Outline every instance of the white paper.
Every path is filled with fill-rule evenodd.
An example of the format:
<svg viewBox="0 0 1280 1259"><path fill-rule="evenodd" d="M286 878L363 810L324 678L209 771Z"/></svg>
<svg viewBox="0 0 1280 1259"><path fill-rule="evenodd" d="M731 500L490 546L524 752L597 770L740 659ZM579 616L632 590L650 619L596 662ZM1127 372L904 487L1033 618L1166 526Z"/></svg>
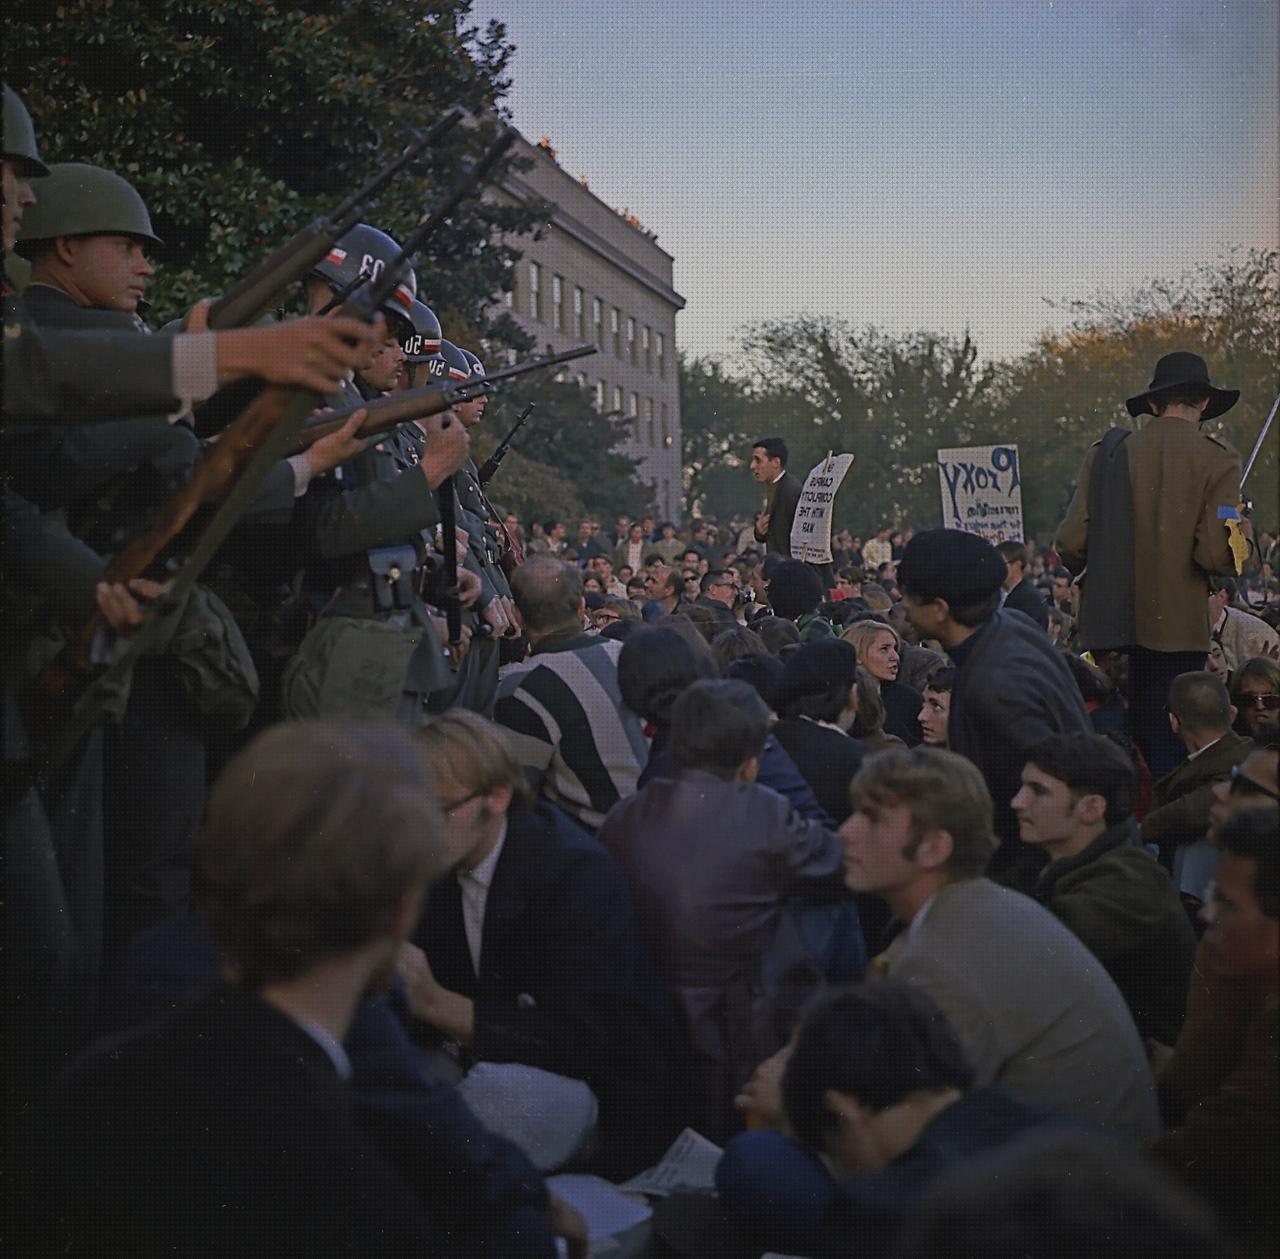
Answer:
<svg viewBox="0 0 1280 1259"><path fill-rule="evenodd" d="M673 1143L658 1164L619 1186L620 1191L631 1193L641 1193L652 1196L666 1196L676 1192L710 1191L714 1189L714 1172L724 1151L705 1137L687 1127Z"/></svg>
<svg viewBox="0 0 1280 1259"><path fill-rule="evenodd" d="M562 1174L547 1178L546 1182L549 1189L563 1199L583 1216L587 1226L589 1244L623 1232L650 1218L653 1212L649 1206L626 1196L611 1184L599 1177L580 1174Z"/></svg>

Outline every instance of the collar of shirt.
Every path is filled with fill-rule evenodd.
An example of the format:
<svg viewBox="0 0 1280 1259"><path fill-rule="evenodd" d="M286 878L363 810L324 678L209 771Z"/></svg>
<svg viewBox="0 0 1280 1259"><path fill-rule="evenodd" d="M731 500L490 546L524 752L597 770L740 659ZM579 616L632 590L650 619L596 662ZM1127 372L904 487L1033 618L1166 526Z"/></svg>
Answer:
<svg viewBox="0 0 1280 1259"><path fill-rule="evenodd" d="M578 627L542 639L531 649L531 656L567 651L573 651L598 644L600 639L587 634Z"/></svg>
<svg viewBox="0 0 1280 1259"><path fill-rule="evenodd" d="M507 836L507 819L503 818L502 832L490 854L472 870L458 869L457 876L460 888L465 936L475 975L479 978L480 972L485 914L490 885Z"/></svg>
<svg viewBox="0 0 1280 1259"><path fill-rule="evenodd" d="M473 869L458 868L457 875L459 881L470 881L487 891L491 885L492 879L506 839L508 828L508 819L504 816L501 832L497 842L491 852Z"/></svg>
<svg viewBox="0 0 1280 1259"><path fill-rule="evenodd" d="M1221 734L1219 737L1195 751L1188 754L1187 760L1190 761L1195 759L1213 747L1226 736Z"/></svg>
<svg viewBox="0 0 1280 1259"><path fill-rule="evenodd" d="M777 477L773 478L771 484L776 484L781 481L786 474L785 469L779 473Z"/></svg>
<svg viewBox="0 0 1280 1259"><path fill-rule="evenodd" d="M343 1046L328 1030L316 1023L295 1017L294 1021L304 1031L322 1048L331 1061L337 1074L342 1080L347 1081L351 1079L353 1071L349 1058Z"/></svg>

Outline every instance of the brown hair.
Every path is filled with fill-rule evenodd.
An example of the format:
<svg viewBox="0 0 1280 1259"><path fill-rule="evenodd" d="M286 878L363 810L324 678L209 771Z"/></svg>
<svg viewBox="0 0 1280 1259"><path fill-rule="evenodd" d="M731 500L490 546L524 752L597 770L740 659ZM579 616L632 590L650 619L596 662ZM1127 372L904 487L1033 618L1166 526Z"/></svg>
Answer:
<svg viewBox="0 0 1280 1259"><path fill-rule="evenodd" d="M910 860L927 832L939 828L951 836L952 852L946 868L954 880L981 876L997 846L993 822L994 810L990 793L978 769L967 758L942 749L922 746L910 749L893 749L869 757L851 783L850 796L855 811L865 803L906 804L910 809L913 839L903 853Z"/></svg>
<svg viewBox="0 0 1280 1259"><path fill-rule="evenodd" d="M295 977L328 958L354 952L387 931L405 896L424 888L448 866L443 821L431 797L418 751L408 731L392 722L327 719L278 725L260 734L228 764L211 790L199 848L197 876L200 906L219 945L250 987Z"/></svg>
<svg viewBox="0 0 1280 1259"><path fill-rule="evenodd" d="M523 770L511 746L509 735L505 729L477 714L464 709L453 709L427 721L415 736L426 755L426 774L435 786L434 771L444 769L462 788L486 794L501 787L510 787L513 792L513 804L528 805L533 797Z"/></svg>

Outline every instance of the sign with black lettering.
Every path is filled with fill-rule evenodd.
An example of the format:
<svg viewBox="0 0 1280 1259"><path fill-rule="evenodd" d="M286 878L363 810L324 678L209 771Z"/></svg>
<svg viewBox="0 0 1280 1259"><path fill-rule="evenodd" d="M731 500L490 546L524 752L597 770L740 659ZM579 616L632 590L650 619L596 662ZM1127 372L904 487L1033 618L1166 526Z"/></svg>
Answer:
<svg viewBox="0 0 1280 1259"><path fill-rule="evenodd" d="M794 516L790 538L791 557L813 564L828 564L832 562L831 541L834 497L855 458L852 454L830 455L813 468L806 478Z"/></svg>
<svg viewBox="0 0 1280 1259"><path fill-rule="evenodd" d="M937 453L944 527L976 534L995 544L1005 541L1020 541L1024 538L1018 449L1016 445L995 445L981 447L940 449Z"/></svg>

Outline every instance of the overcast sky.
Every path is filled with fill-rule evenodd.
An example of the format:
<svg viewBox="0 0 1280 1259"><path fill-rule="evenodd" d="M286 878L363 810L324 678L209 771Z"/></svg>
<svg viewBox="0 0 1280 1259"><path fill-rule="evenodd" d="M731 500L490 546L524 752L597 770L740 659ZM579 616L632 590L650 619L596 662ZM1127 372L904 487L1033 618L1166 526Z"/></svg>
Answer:
<svg viewBox="0 0 1280 1259"><path fill-rule="evenodd" d="M501 18L517 48L509 105L526 138L549 137L566 169L612 206L630 208L675 258L675 285L689 303L677 322L678 345L689 353L725 352L743 321L802 312L830 313L896 330L973 331L985 356L1017 353L1044 327L1064 319L1042 300L1084 297L1102 289L1122 292L1148 276L1172 277L1234 245L1280 245L1280 3L1270 0L557 0L476 0L476 19Z"/></svg>

